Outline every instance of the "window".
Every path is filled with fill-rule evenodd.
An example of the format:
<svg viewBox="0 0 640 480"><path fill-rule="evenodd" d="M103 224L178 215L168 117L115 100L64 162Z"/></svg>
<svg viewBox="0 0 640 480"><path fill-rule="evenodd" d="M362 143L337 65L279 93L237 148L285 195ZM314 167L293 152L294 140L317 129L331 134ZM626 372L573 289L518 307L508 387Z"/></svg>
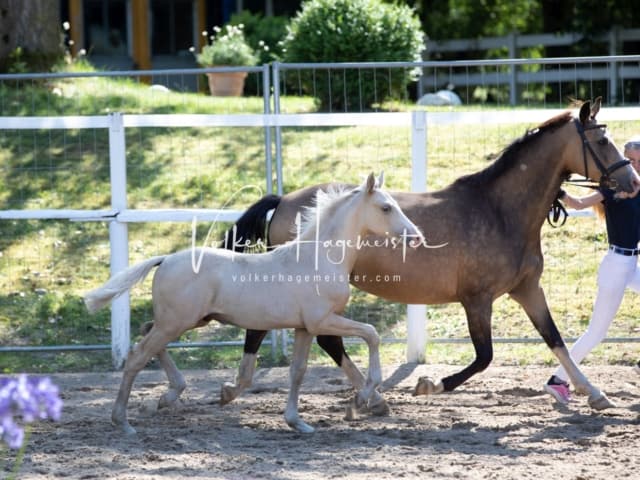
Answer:
<svg viewBox="0 0 640 480"><path fill-rule="evenodd" d="M127 19L126 0L85 0L83 5L85 22L85 42L88 52L92 54L127 55L128 50L127 45Z"/></svg>
<svg viewBox="0 0 640 480"><path fill-rule="evenodd" d="M152 39L151 46L153 55L180 54L187 54L190 47L194 45L194 4L193 0L151 0L151 25Z"/></svg>

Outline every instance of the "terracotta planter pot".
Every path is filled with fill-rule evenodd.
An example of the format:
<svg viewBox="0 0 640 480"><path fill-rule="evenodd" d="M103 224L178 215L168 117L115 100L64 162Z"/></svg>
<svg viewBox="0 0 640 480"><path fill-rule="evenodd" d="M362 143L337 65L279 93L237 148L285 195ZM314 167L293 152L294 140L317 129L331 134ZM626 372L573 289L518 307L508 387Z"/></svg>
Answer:
<svg viewBox="0 0 640 480"><path fill-rule="evenodd" d="M210 91L212 96L242 96L245 80L247 76L247 72L222 72L218 73L207 73Z"/></svg>

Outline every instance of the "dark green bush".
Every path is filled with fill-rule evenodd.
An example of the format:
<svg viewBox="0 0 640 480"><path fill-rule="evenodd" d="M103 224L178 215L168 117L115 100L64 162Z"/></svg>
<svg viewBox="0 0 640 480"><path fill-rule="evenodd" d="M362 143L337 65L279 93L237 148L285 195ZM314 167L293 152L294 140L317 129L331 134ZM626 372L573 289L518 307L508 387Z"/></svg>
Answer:
<svg viewBox="0 0 640 480"><path fill-rule="evenodd" d="M302 9L290 22L288 34L284 42L283 60L288 63L309 62L339 62L420 61L424 43L424 37L419 20L412 9L404 5L385 4L380 0L307 0L302 5ZM301 71L298 82L307 93L313 95L320 101L322 109L351 111L365 109L390 98L403 98L406 94L406 87L413 78L411 69L395 69L382 69Z"/></svg>
<svg viewBox="0 0 640 480"><path fill-rule="evenodd" d="M246 39L249 44L255 51L259 58L258 65L269 63L280 58L282 47L281 43L286 35L288 18L280 16L271 16L265 17L259 14L254 14L249 11L245 10L231 16L230 23L234 25L243 25Z"/></svg>

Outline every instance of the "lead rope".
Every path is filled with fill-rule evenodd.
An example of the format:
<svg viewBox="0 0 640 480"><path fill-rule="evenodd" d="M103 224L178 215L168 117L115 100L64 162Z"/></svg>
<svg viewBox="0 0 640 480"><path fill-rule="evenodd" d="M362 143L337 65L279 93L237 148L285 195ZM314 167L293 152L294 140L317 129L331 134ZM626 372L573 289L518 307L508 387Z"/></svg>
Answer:
<svg viewBox="0 0 640 480"><path fill-rule="evenodd" d="M566 222L568 216L568 212L564 206L560 201L562 194L565 193L563 189L560 189L557 194L551 206L547 216L547 221L550 226L554 228L562 227ZM564 182L576 186L597 190L601 186L588 179L582 180L567 180ZM588 185L587 182L591 182Z"/></svg>

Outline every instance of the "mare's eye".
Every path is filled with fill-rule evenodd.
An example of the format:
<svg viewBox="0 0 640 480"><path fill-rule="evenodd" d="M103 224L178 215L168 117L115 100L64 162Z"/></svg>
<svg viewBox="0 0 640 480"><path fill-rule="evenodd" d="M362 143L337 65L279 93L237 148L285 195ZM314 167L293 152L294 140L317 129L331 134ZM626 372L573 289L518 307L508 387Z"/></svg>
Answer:
<svg viewBox="0 0 640 480"><path fill-rule="evenodd" d="M384 213L389 213L391 210L391 205L387 204L384 204L381 208Z"/></svg>

